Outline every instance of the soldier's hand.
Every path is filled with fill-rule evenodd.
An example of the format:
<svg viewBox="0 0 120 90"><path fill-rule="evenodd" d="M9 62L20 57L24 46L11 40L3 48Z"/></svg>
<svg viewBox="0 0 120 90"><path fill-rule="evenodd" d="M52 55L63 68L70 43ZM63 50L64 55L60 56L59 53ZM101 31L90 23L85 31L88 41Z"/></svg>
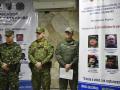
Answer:
<svg viewBox="0 0 120 90"><path fill-rule="evenodd" d="M7 64L5 63L3 63L1 67L5 70L8 71L9 69Z"/></svg>
<svg viewBox="0 0 120 90"><path fill-rule="evenodd" d="M35 65L37 69L42 69L42 65L41 62L37 62Z"/></svg>
<svg viewBox="0 0 120 90"><path fill-rule="evenodd" d="M68 72L70 69L71 68L71 64L66 64L65 67L66 72Z"/></svg>

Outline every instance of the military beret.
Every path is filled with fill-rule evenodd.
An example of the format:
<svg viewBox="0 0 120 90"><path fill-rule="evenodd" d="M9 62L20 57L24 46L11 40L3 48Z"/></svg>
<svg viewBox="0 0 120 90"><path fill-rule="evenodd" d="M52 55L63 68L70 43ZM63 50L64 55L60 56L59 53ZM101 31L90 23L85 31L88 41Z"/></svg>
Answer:
<svg viewBox="0 0 120 90"><path fill-rule="evenodd" d="M36 33L40 33L45 32L45 29L43 28L38 27L36 30Z"/></svg>

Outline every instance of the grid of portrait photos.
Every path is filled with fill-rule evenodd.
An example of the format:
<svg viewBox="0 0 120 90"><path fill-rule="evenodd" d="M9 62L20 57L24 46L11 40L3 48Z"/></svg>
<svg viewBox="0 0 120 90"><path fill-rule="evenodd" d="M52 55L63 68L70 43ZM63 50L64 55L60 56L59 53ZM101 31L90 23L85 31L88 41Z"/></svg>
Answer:
<svg viewBox="0 0 120 90"><path fill-rule="evenodd" d="M109 56L109 53L104 55L105 59L104 61L105 63L105 69L118 69L119 68L118 63L118 56L116 55L114 55L114 51L111 55L111 52ZM104 46L106 47L103 47L109 51L117 48L118 47L117 44L117 34L107 34L105 35L104 36L105 40L104 38L105 45ZM97 54L96 56L97 52L94 52L94 54L92 53L90 54L89 52L88 57L88 65L87 63L88 67L89 68L99 68L99 58ZM93 50L100 48L99 47L99 36L97 35L88 35L88 49Z"/></svg>

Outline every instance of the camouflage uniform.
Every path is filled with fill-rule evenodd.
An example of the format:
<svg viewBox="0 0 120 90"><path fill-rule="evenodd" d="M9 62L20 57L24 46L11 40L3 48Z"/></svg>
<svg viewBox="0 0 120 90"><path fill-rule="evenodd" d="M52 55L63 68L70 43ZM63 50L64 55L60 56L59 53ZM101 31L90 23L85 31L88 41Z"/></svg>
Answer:
<svg viewBox="0 0 120 90"><path fill-rule="evenodd" d="M19 74L20 66L21 52L22 52L21 47L16 43L14 42L11 44L4 43L0 45L0 90L8 90L9 87L10 89L11 90L18 90L19 86ZM8 65L9 71L5 71L5 70L1 68L2 64L2 63L6 63ZM11 31L9 31L7 32L5 33L9 35L13 34L11 32Z"/></svg>
<svg viewBox="0 0 120 90"><path fill-rule="evenodd" d="M60 64L60 67L64 68L65 64L72 64L71 69L73 69L73 80L69 80L60 78L59 80L59 84L60 90L67 90L68 83L68 81L71 89L72 90L77 90L78 76L78 55L79 51L77 50L79 50L79 46L78 42L72 39L72 40L68 42L67 40L66 42L66 40L62 42L58 45L56 50L55 53L57 59L59 64Z"/></svg>
<svg viewBox="0 0 120 90"><path fill-rule="evenodd" d="M41 86L42 86L43 90L50 90L51 79L50 72L51 65L51 61L50 61L53 55L54 50L50 43L45 39L44 38L40 40L36 40L33 42L32 43L29 48L29 57L30 63L29 65L31 69L32 75L32 80L33 90L40 90ZM38 70L35 66L36 62L41 62L42 64L42 69L40 70ZM41 32L45 31L42 29L40 29L36 32Z"/></svg>

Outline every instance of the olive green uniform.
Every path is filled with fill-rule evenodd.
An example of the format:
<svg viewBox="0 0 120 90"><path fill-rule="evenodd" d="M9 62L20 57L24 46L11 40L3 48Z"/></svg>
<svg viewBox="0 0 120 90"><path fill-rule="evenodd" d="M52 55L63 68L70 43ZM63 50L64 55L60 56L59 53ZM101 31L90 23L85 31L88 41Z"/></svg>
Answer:
<svg viewBox="0 0 120 90"><path fill-rule="evenodd" d="M54 49L52 45L45 39L40 39L42 40L37 40L33 42L32 43L29 48L29 55L30 65L29 63L32 73L32 82L33 90L40 90L40 89L42 85L43 90L50 90L51 79L50 72L51 65L51 61L50 61L53 55ZM38 70L35 66L35 65L37 62L41 62L42 64L42 69Z"/></svg>
<svg viewBox="0 0 120 90"><path fill-rule="evenodd" d="M67 64L72 64L71 69L73 69L73 80L69 80L60 78L59 80L59 84L60 90L67 90L68 83L68 81L71 89L72 90L77 90L78 76L78 60L79 46L78 42L74 40L68 41L64 40L66 41L61 42L57 47L55 54L56 54L56 57L59 63L60 67L64 68L66 67L64 67L66 63Z"/></svg>

